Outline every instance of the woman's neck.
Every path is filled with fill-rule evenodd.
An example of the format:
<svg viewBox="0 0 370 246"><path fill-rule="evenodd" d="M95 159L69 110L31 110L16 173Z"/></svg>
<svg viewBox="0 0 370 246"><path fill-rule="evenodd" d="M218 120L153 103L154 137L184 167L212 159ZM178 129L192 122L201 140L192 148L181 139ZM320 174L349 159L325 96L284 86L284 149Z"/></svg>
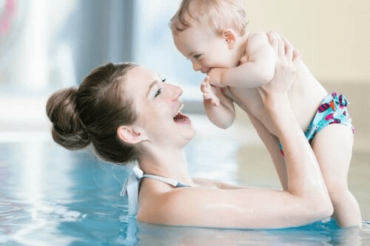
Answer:
<svg viewBox="0 0 370 246"><path fill-rule="evenodd" d="M175 151L161 150L157 149L155 152L153 151L149 154L144 155L139 158L139 164L141 168L145 174L149 174L156 175L173 179L177 180L184 183L192 183L192 180L189 175L187 169L187 163L185 153L183 149Z"/></svg>

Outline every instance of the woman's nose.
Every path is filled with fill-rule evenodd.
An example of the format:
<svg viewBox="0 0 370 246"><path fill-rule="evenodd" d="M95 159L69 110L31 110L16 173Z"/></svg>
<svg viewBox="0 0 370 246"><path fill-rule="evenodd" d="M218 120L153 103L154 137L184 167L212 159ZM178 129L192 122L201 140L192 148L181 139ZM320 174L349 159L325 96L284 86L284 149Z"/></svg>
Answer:
<svg viewBox="0 0 370 246"><path fill-rule="evenodd" d="M174 101L177 101L182 94L183 92L182 88L178 86L172 85L172 97Z"/></svg>

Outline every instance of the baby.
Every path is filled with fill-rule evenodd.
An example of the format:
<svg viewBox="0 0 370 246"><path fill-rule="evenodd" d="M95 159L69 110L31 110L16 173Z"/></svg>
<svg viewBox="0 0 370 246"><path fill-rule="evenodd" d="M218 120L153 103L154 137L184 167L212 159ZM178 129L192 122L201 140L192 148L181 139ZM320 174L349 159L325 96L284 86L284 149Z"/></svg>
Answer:
<svg viewBox="0 0 370 246"><path fill-rule="evenodd" d="M234 103L246 112L268 150L276 168L283 188L287 189L287 183L283 147L276 136L276 131L263 106L261 97L256 88L272 80L274 75L277 56L269 41L268 35L263 32L247 33L246 13L240 3L236 0L183 0L179 9L171 20L170 25L176 47L184 56L192 62L193 70L208 74L201 85L204 99L204 105L207 116L216 126L226 129L233 123L235 116ZM348 102L344 96L333 93L329 94L310 72L302 61L298 61L295 80L288 94L291 106L300 125L312 147L318 161L334 207L334 212L333 216L341 227L361 225L361 215L358 203L348 189L347 176L352 155L353 139L353 128L347 108Z"/></svg>

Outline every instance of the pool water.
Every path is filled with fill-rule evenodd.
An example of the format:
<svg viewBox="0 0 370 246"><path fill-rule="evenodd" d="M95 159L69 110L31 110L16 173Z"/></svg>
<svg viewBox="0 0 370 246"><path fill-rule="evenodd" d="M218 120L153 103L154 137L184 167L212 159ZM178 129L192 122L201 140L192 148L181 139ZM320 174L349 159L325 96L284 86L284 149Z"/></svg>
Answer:
<svg viewBox="0 0 370 246"><path fill-rule="evenodd" d="M0 145L0 245L145 245L284 245L370 245L370 223L364 221L363 228L339 229L333 221L328 220L297 228L274 230L243 230L161 226L141 223L128 216L127 198L119 196L122 185L131 172L128 168L98 161L90 152L70 152L60 147L51 140L48 132L31 134L28 139L24 137L18 141L3 141ZM209 129L208 125L202 125L203 120L193 116L198 133L196 139L186 148L189 165L189 170L192 175L229 181L235 183L249 183L240 177L241 173L245 173L245 167L240 166L238 142L232 132L225 135L219 135L202 127ZM364 220L370 220L365 213ZM249 139L249 145L254 141ZM369 196L366 192L362 196ZM266 186L275 186L271 183Z"/></svg>

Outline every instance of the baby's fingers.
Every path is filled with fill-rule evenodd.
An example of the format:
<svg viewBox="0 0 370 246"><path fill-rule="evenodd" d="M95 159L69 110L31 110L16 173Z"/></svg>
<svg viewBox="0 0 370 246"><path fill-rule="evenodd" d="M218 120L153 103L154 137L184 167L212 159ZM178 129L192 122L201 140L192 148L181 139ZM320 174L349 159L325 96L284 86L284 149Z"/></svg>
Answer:
<svg viewBox="0 0 370 246"><path fill-rule="evenodd" d="M201 91L204 92L209 91L210 89L210 77L208 76L207 75L201 84Z"/></svg>
<svg viewBox="0 0 370 246"><path fill-rule="evenodd" d="M213 93L203 93L203 97L205 101L206 100L214 106L218 106L220 102L219 98L214 95Z"/></svg>
<svg viewBox="0 0 370 246"><path fill-rule="evenodd" d="M209 86L210 82L210 76L207 75L204 79L203 82L204 83L208 84Z"/></svg>
<svg viewBox="0 0 370 246"><path fill-rule="evenodd" d="M213 97L211 103L212 101L213 106L217 106L221 103L220 102L219 98L215 97Z"/></svg>
<svg viewBox="0 0 370 246"><path fill-rule="evenodd" d="M208 100L212 98L212 95L210 93L206 92L203 93L203 98L206 100Z"/></svg>
<svg viewBox="0 0 370 246"><path fill-rule="evenodd" d="M203 93L207 91L207 87L206 83L202 82L200 88Z"/></svg>
<svg viewBox="0 0 370 246"><path fill-rule="evenodd" d="M245 63L248 61L246 56L245 56L241 58L240 61L240 65L244 64Z"/></svg>
<svg viewBox="0 0 370 246"><path fill-rule="evenodd" d="M202 88L200 88L203 93L209 92L211 89L210 84L208 84L204 82L202 82L201 87Z"/></svg>

